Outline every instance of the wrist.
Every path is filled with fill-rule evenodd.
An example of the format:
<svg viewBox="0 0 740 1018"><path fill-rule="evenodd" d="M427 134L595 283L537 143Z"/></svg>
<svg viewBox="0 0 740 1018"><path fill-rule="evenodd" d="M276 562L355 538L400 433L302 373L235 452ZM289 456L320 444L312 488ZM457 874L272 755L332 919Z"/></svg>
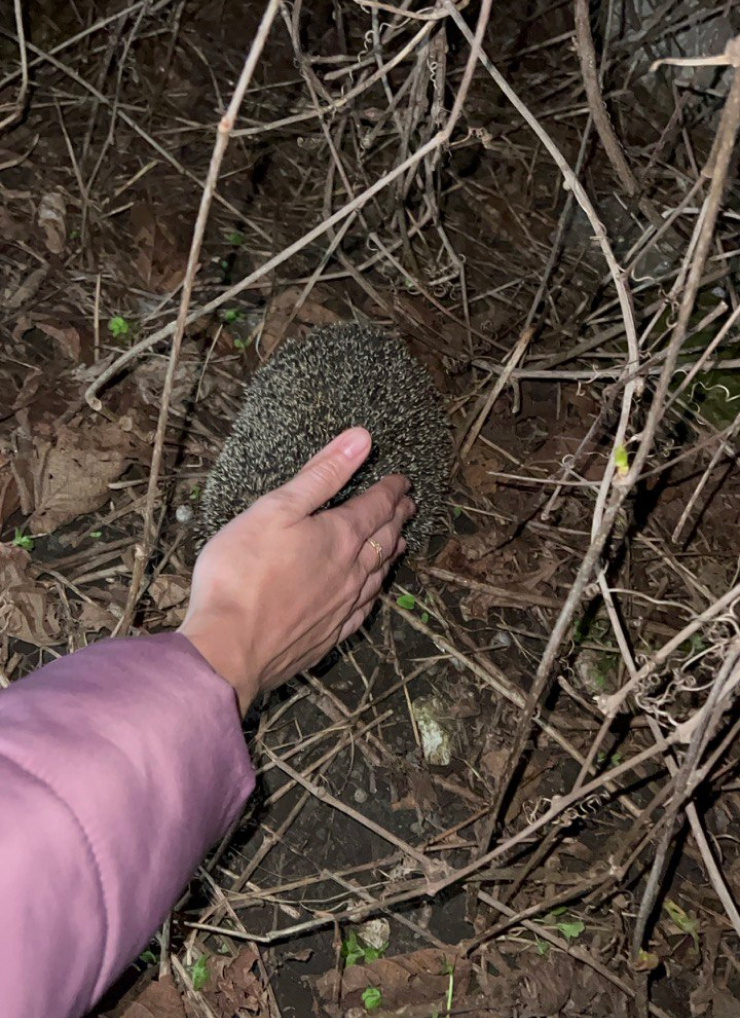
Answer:
<svg viewBox="0 0 740 1018"><path fill-rule="evenodd" d="M221 617L217 618L187 617L178 630L194 646L215 672L233 687L235 691L241 715L245 715L250 706L261 692L258 678L252 674L248 657L240 641L234 638L234 633L240 631Z"/></svg>

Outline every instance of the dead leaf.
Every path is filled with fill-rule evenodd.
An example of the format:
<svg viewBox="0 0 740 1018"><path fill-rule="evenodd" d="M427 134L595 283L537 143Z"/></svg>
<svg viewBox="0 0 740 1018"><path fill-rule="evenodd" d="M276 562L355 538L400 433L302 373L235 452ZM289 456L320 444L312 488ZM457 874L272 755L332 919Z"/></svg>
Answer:
<svg viewBox="0 0 740 1018"><path fill-rule="evenodd" d="M163 358L157 358L148 361L138 366L133 373L133 378L136 385L137 391L144 403L159 407L161 401L167 367L167 361ZM179 364L176 370L170 397L170 405L173 413L182 412L188 399L192 396L195 387L193 363L184 362Z"/></svg>
<svg viewBox="0 0 740 1018"><path fill-rule="evenodd" d="M49 271L49 266L42 266L31 271L25 278L14 292L5 296L4 303L6 309L13 310L19 308L31 300L39 290ZM13 330L13 337L17 338L18 326Z"/></svg>
<svg viewBox="0 0 740 1018"><path fill-rule="evenodd" d="M611 1001L608 981L565 954L552 954L542 957L527 954L522 956L519 963L522 971L518 974L517 986L520 1003L516 1013L522 1018L557 1018L565 1013L566 1006L572 1007L575 1013L588 1014L602 1013L602 1009L597 1009L594 1005L600 997L605 996ZM611 1006L605 1013L613 1014Z"/></svg>
<svg viewBox="0 0 740 1018"><path fill-rule="evenodd" d="M43 196L39 205L37 216L38 225L42 228L45 234L47 249L54 254L59 254L63 252L66 240L66 205L63 195L59 192L49 192Z"/></svg>
<svg viewBox="0 0 740 1018"><path fill-rule="evenodd" d="M109 610L102 605L92 602L84 602L78 620L81 627L87 632L93 632L97 633L104 629L112 631L117 620L116 616Z"/></svg>
<svg viewBox="0 0 740 1018"><path fill-rule="evenodd" d="M159 293L167 293L177 288L182 281L187 267L187 253L182 249L174 232L169 226L164 217L156 214L152 206L145 202L136 202L132 207L129 218L131 232L135 251L132 263L137 274L150 290Z"/></svg>
<svg viewBox="0 0 740 1018"><path fill-rule="evenodd" d="M294 316L294 310L302 292L302 287L289 287L276 296L270 303L265 316L265 320L260 335L260 354L264 360L268 358L290 330L292 335L296 330L295 323L306 325L312 327L332 324L341 320L341 316L327 308L326 303L330 294L324 288L316 287Z"/></svg>
<svg viewBox="0 0 740 1018"><path fill-rule="evenodd" d="M11 469L10 459L0 451L0 530L4 526L5 522L20 506L20 500L17 485Z"/></svg>
<svg viewBox="0 0 740 1018"><path fill-rule="evenodd" d="M495 784L500 781L506 769L510 755L510 751L503 749L491 749L482 754L480 760L480 766L481 772L485 775Z"/></svg>
<svg viewBox="0 0 740 1018"><path fill-rule="evenodd" d="M187 599L190 588L190 583L186 577L168 574L160 574L152 583L149 588L149 593L158 609L165 610L180 605Z"/></svg>
<svg viewBox="0 0 740 1018"><path fill-rule="evenodd" d="M209 961L210 978L203 992L205 998L213 1011L219 1015L250 1015L267 1017L269 1011L266 991L256 969L257 956L252 947L245 947L233 960L212 958Z"/></svg>
<svg viewBox="0 0 740 1018"><path fill-rule="evenodd" d="M137 999L126 1008L121 1018L185 1018L186 1013L179 993L170 977L166 976L159 980L148 984Z"/></svg>
<svg viewBox="0 0 740 1018"><path fill-rule="evenodd" d="M499 455L487 446L477 443L471 451L462 467L462 474L469 489L478 496L491 496L498 490L499 482L495 477L491 476L492 472L499 472L502 468L502 461Z"/></svg>
<svg viewBox="0 0 740 1018"><path fill-rule="evenodd" d="M739 1005L738 998L727 991L719 988L714 989L712 1004L713 1008L712 1014L714 1018L737 1018Z"/></svg>
<svg viewBox="0 0 740 1018"><path fill-rule="evenodd" d="M28 241L28 231L29 233L27 221L20 219L13 218L7 208L0 206L0 233L7 242L14 240Z"/></svg>
<svg viewBox="0 0 740 1018"><path fill-rule="evenodd" d="M17 454L11 461L12 471L17 484L23 513L30 516L28 527L33 534L49 533L83 514L95 511L103 505L109 496L108 484L118 478L134 458L137 447L133 437L114 424L105 423L83 430L59 425L54 443L35 434L32 438L25 430L16 435Z"/></svg>
<svg viewBox="0 0 740 1018"><path fill-rule="evenodd" d="M36 329L54 340L59 346L65 355L76 361L80 359L81 342L80 331L73 325L62 325L59 320L51 321L36 315L23 315L18 321L13 333L14 338Z"/></svg>
<svg viewBox="0 0 740 1018"><path fill-rule="evenodd" d="M341 995L343 1010L362 1006L362 992L369 986L377 987L381 992L384 1011L420 1003L436 1004L445 1001L450 983L449 966L453 965L453 1002L457 1003L467 992L472 969L470 961L456 956L452 946L448 952L430 948L404 955L379 959L369 964L349 966L341 975ZM322 1002L337 1000L339 973L334 969L311 981Z"/></svg>
<svg viewBox="0 0 740 1018"><path fill-rule="evenodd" d="M58 642L60 637L60 625L55 606L50 603L49 590L28 575L28 567L32 558L24 549L0 543L0 632L38 647L50 646Z"/></svg>

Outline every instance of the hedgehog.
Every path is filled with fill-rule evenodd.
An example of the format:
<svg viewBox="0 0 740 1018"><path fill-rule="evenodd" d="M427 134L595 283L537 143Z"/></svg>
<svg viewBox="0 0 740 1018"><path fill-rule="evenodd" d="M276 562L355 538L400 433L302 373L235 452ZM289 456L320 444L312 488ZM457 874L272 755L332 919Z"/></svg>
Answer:
<svg viewBox="0 0 740 1018"><path fill-rule="evenodd" d="M431 536L443 528L446 518L444 501L452 456L452 434L441 396L426 369L412 357L404 343L374 328L346 323L313 329L304 339L287 339L270 360L258 369L245 387L241 409L204 486L198 523L198 546L264 494L288 481L310 458L347 427L360 425L369 431L374 441L370 456L353 478L327 506L337 505L391 473L402 473L410 480L417 511L403 532L410 552L420 552Z"/></svg>

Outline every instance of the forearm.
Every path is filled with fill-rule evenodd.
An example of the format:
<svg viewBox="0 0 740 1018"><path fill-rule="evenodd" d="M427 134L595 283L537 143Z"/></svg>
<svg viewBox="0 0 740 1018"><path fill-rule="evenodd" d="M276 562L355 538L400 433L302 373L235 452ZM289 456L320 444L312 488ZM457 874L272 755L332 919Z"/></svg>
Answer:
<svg viewBox="0 0 740 1018"><path fill-rule="evenodd" d="M0 930L0 994L5 1018L53 1018L83 1014L144 945L211 844L227 829L254 786L254 778L241 733L234 693L181 634L172 634L131 640L107 641L54 663L0 694L0 898L4 906Z"/></svg>

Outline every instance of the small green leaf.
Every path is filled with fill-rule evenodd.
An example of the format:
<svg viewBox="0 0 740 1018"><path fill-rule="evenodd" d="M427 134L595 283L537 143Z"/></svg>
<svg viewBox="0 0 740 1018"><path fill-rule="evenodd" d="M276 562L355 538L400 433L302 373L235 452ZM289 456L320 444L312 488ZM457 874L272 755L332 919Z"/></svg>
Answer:
<svg viewBox="0 0 740 1018"><path fill-rule="evenodd" d="M139 956L139 960L144 964L148 965L157 963L158 959L154 952L149 949L145 949Z"/></svg>
<svg viewBox="0 0 740 1018"><path fill-rule="evenodd" d="M654 971L660 963L660 957L655 953L640 949L637 959L633 964L634 969L639 972Z"/></svg>
<svg viewBox="0 0 740 1018"><path fill-rule="evenodd" d="M245 235L238 231L233 231L228 234L227 239L228 243L232 245L237 247L242 245L245 241Z"/></svg>
<svg viewBox="0 0 740 1018"><path fill-rule="evenodd" d="M454 506L452 510L452 514L454 519L458 519L462 514L462 509L458 506Z"/></svg>
<svg viewBox="0 0 740 1018"><path fill-rule="evenodd" d="M421 620L423 624L427 624L429 621L430 616L429 615L425 610L421 615Z"/></svg>
<svg viewBox="0 0 740 1018"><path fill-rule="evenodd" d="M356 932L352 929L348 935L346 940L342 942L341 953L347 968L356 964L364 959L364 951L358 940Z"/></svg>
<svg viewBox="0 0 740 1018"><path fill-rule="evenodd" d="M240 337L235 337L233 341L233 345L235 349L239 350L243 350L247 349L250 344L251 340L249 338L245 339Z"/></svg>
<svg viewBox="0 0 740 1018"><path fill-rule="evenodd" d="M621 444L616 447L614 454L614 458L617 471L620 476L625 476L629 470L629 458L626 448Z"/></svg>
<svg viewBox="0 0 740 1018"><path fill-rule="evenodd" d="M571 921L561 921L555 924L557 929L568 941L577 939L583 932L585 928L585 924L580 920L575 920Z"/></svg>
<svg viewBox="0 0 740 1018"><path fill-rule="evenodd" d="M670 918L680 931L691 936L694 942L695 947L699 952L698 925L698 920L690 917L680 905L669 899L663 904Z"/></svg>
<svg viewBox="0 0 740 1018"><path fill-rule="evenodd" d="M357 964L361 961L365 963L370 963L375 961L383 956L389 945L386 943L378 948L371 947L363 943L359 939L355 931L351 929L346 939L342 942L341 953L347 967Z"/></svg>
<svg viewBox="0 0 740 1018"><path fill-rule="evenodd" d="M550 945L548 942L541 940L537 937L536 944L536 950L538 955L542 957L546 957L549 953L550 949Z"/></svg>
<svg viewBox="0 0 740 1018"><path fill-rule="evenodd" d="M94 531L91 531L89 535L92 539L99 540L102 536L102 531L98 530Z"/></svg>
<svg viewBox="0 0 740 1018"><path fill-rule="evenodd" d="M199 498L201 491L201 487L196 483L191 489L189 496L190 501L195 501Z"/></svg>
<svg viewBox="0 0 740 1018"><path fill-rule="evenodd" d="M233 324L239 321L243 318L243 313L237 309L228 309L223 312L222 318L225 324Z"/></svg>
<svg viewBox="0 0 740 1018"><path fill-rule="evenodd" d="M16 527L14 531L14 537L12 543L13 546L21 548L29 552L33 552L34 542L30 536L24 534Z"/></svg>
<svg viewBox="0 0 740 1018"><path fill-rule="evenodd" d="M375 1010L381 1006L382 998L381 991L377 988L371 986L368 987L362 992L361 997L363 1003L367 1011Z"/></svg>
<svg viewBox="0 0 740 1018"><path fill-rule="evenodd" d="M416 600L414 596L409 594L402 594L397 599L397 605L402 608L410 611L413 610L416 604Z"/></svg>
<svg viewBox="0 0 740 1018"><path fill-rule="evenodd" d="M199 991L204 987L209 978L208 965L208 959L206 955L202 955L190 969L190 974L194 990Z"/></svg>
<svg viewBox="0 0 740 1018"><path fill-rule="evenodd" d="M114 338L121 338L127 336L130 331L129 325L125 318L121 316L113 316L108 322L108 331L112 334Z"/></svg>

